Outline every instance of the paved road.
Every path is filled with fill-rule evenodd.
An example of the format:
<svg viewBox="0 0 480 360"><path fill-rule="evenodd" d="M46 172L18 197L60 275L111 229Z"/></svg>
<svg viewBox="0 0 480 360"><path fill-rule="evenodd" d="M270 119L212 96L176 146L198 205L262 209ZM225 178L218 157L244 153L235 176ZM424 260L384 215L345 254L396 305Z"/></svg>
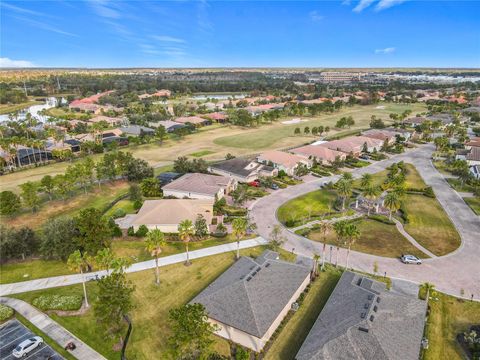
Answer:
<svg viewBox="0 0 480 360"><path fill-rule="evenodd" d="M359 177L365 173L375 173L381 171L394 162L402 160L414 164L425 182L433 188L437 198L456 227L462 239L462 244L459 249L448 255L425 260L422 266L405 265L396 259L381 257L358 252L351 252L350 264L354 269L372 273L374 261L378 263L380 273L387 272L387 276L422 283L426 281L434 283L439 290L459 297L462 288L465 293L465 297L469 298L472 293L476 299L480 299L480 220L465 203L462 199L448 184L440 173L435 169L430 160L432 153L434 149L432 145L427 145L356 170L352 171L353 177ZM270 195L260 199L251 205L251 215L257 225L257 231L260 236L268 238L273 226L279 223L276 217L276 211L280 205L293 198L312 191L318 189L320 184L326 181L337 181L338 175L314 180L274 192ZM284 246L289 251L295 248L295 252L307 256L312 256L313 252L321 253L321 244L299 236L284 229L283 233L287 240ZM339 264L345 264L346 251L342 250L340 256ZM327 251L327 261L329 256Z"/></svg>
<svg viewBox="0 0 480 360"><path fill-rule="evenodd" d="M18 320L14 319L8 321L0 326L0 360L16 360L12 353L13 349L22 342L37 335L33 333L21 323ZM43 360L47 359L54 360L60 360L64 359L49 346L44 343L30 351L27 356L22 359L27 360Z"/></svg>
<svg viewBox="0 0 480 360"><path fill-rule="evenodd" d="M0 296L2 296L30 291L69 285L77 284L82 282L82 276L78 274L73 275L67 275L33 280L9 284L4 284L0 285ZM193 260L199 258L237 250L237 243L235 242L191 251L190 252L190 259ZM159 266L165 266L186 261L186 253L178 254L159 258ZM155 268L155 264L154 260L149 260L131 265L126 271L128 273L141 271ZM247 240L240 241L240 249L244 249L266 244L266 240L260 237ZM91 272L86 275L87 279L93 278L97 275L101 276L106 274L106 271Z"/></svg>
<svg viewBox="0 0 480 360"><path fill-rule="evenodd" d="M0 297L0 303L7 305L23 316L40 330L61 346L64 347L67 343L72 342L76 345L76 349L68 351L76 358L82 360L103 360L105 358L75 336L61 326L49 317L24 301L16 299L4 297Z"/></svg>

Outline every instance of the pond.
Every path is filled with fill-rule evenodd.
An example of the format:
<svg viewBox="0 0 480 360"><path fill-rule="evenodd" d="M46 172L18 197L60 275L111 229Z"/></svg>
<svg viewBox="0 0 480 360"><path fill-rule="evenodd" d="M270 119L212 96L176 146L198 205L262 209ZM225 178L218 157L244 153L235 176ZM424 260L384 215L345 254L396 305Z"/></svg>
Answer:
<svg viewBox="0 0 480 360"><path fill-rule="evenodd" d="M48 118L48 116L42 115L40 113L42 110L52 108L57 105L57 98L53 97L49 97L45 99L45 103L41 104L33 105L20 111L18 115L17 120L22 120L26 118L27 113L29 113L35 118L44 123ZM0 122L10 121L9 114L0 115ZM62 103L66 99L62 98Z"/></svg>

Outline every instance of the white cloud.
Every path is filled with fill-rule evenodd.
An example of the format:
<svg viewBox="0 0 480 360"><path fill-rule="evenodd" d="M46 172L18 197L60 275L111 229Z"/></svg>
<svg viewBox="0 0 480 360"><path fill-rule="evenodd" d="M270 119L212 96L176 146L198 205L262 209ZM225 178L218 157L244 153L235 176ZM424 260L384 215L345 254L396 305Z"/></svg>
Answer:
<svg viewBox="0 0 480 360"><path fill-rule="evenodd" d="M378 11L379 11L390 8L390 7L404 3L404 2L408 0L380 0L378 4L376 5L375 10Z"/></svg>
<svg viewBox="0 0 480 360"><path fill-rule="evenodd" d="M316 11L311 11L309 14L310 19L315 22L323 20L326 17L318 13L318 11L314 10Z"/></svg>
<svg viewBox="0 0 480 360"><path fill-rule="evenodd" d="M48 16L46 14L28 9L27 9L10 4L3 2L1 4L2 8L3 7L10 10L20 13L38 16Z"/></svg>
<svg viewBox="0 0 480 360"><path fill-rule="evenodd" d="M164 42L183 43L185 43L185 40L183 39L165 35L155 35L151 37L154 39L163 42Z"/></svg>
<svg viewBox="0 0 480 360"><path fill-rule="evenodd" d="M386 47L388 48L381 49L377 49L375 50L375 54L390 54L395 52L396 48L394 47Z"/></svg>
<svg viewBox="0 0 480 360"><path fill-rule="evenodd" d="M22 17L18 16L11 16L14 18L24 22L28 24L33 27L52 32L67 36L78 37L78 35L73 33L68 32L54 26L47 23L35 20L31 18Z"/></svg>
<svg viewBox="0 0 480 360"><path fill-rule="evenodd" d="M35 66L32 62L25 60L15 60L5 57L0 57L0 68L20 68L31 67L35 67Z"/></svg>
<svg viewBox="0 0 480 360"><path fill-rule="evenodd" d="M358 13L362 11L366 8L370 6L375 0L360 0L358 4L354 7L353 11Z"/></svg>
<svg viewBox="0 0 480 360"><path fill-rule="evenodd" d="M118 19L122 17L122 14L111 6L113 5L107 1L101 0L91 0L90 3L91 7L95 13L99 16L106 18L114 19Z"/></svg>

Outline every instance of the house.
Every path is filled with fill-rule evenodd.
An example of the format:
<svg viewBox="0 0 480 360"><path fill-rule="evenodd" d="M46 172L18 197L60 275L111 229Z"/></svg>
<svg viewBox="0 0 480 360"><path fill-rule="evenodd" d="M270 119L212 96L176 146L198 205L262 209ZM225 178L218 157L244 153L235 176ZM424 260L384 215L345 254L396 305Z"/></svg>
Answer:
<svg viewBox="0 0 480 360"><path fill-rule="evenodd" d="M268 250L256 258L243 256L191 301L191 303L200 303L205 307L210 323L218 325L220 329L215 333L219 336L257 352L261 351L270 338L306 287L310 282L311 265L299 263L292 263L280 260L277 253Z"/></svg>
<svg viewBox="0 0 480 360"><path fill-rule="evenodd" d="M21 146L17 146L16 157L15 164L26 165L33 164L39 162L43 162L54 159L53 158L51 151L47 151L40 149L27 147L19 145Z"/></svg>
<svg viewBox="0 0 480 360"><path fill-rule="evenodd" d="M88 112L94 112L98 110L102 106L95 104L89 103L85 103L74 101L73 102L69 104L69 108L74 110Z"/></svg>
<svg viewBox="0 0 480 360"><path fill-rule="evenodd" d="M381 140L371 138L364 136L352 136L343 139L330 141L325 143L317 146L327 147L332 150L340 151L357 156L361 153L366 145L367 151L372 152L375 150L379 151L383 145L383 141Z"/></svg>
<svg viewBox="0 0 480 360"><path fill-rule="evenodd" d="M236 188L236 181L229 177L198 173L187 173L165 185L162 188L164 197L169 197L199 199L208 199L214 201L222 198Z"/></svg>
<svg viewBox="0 0 480 360"><path fill-rule="evenodd" d="M465 159L467 162L467 163L469 166L480 165L480 147L473 146L475 147L471 147L467 154L466 153Z"/></svg>
<svg viewBox="0 0 480 360"><path fill-rule="evenodd" d="M103 139L115 136L120 137L123 135L123 131L119 128L116 128L112 129L104 130L101 135Z"/></svg>
<svg viewBox="0 0 480 360"><path fill-rule="evenodd" d="M439 121L442 123L442 127L452 124L454 121L454 119L452 115L450 114L440 113L442 114L437 114L429 116L426 118L427 120L432 122Z"/></svg>
<svg viewBox="0 0 480 360"><path fill-rule="evenodd" d="M280 171L284 171L288 175L292 177L295 173L296 168L300 165L304 165L310 168L312 164L312 161L305 157L289 153L276 150L270 150L272 151L267 151L257 156L257 162L272 166Z"/></svg>
<svg viewBox="0 0 480 360"><path fill-rule="evenodd" d="M211 124L211 120L206 119L196 116L190 116L186 117L179 117L174 120L175 122L185 124L189 123L194 125L197 126L202 126L209 125Z"/></svg>
<svg viewBox="0 0 480 360"><path fill-rule="evenodd" d="M465 148L469 150L470 149L473 147L480 147L480 137L476 137L469 140L469 141L465 143Z"/></svg>
<svg viewBox="0 0 480 360"><path fill-rule="evenodd" d="M136 125L128 125L130 126L125 126L120 128L120 129L124 135L138 136L143 135L149 135L153 136L155 133L155 129L154 129L148 127Z"/></svg>
<svg viewBox="0 0 480 360"><path fill-rule="evenodd" d="M187 125L169 120L163 120L165 121L153 122L149 122L149 126L156 128L156 127L160 126L160 125L164 127L167 133L171 133L178 129L185 127Z"/></svg>
<svg viewBox="0 0 480 360"><path fill-rule="evenodd" d="M394 144L396 141L397 136L402 136L400 133L395 131L382 129L370 129L362 132L361 134L364 136L380 140L384 142L386 141L390 145Z"/></svg>
<svg viewBox="0 0 480 360"><path fill-rule="evenodd" d="M423 122L427 121L427 119L423 117L412 117L407 119L406 119L402 122L406 125L413 127L415 127L422 124Z"/></svg>
<svg viewBox="0 0 480 360"><path fill-rule="evenodd" d="M76 109L86 111L94 111L96 110L100 107L97 105L98 101L102 96L107 95L113 92L113 90L112 90L100 93L81 99L74 100L69 104L69 108L72 109Z"/></svg>
<svg viewBox="0 0 480 360"><path fill-rule="evenodd" d="M308 145L292 149L289 151L298 155L304 156L310 159L316 159L317 162L327 165L335 161L337 158L342 161L346 159L346 153L339 151L328 149L330 148L314 145Z"/></svg>
<svg viewBox="0 0 480 360"><path fill-rule="evenodd" d="M209 166L208 171L215 174L226 176L232 178L238 182L248 183L262 177L272 177L278 175L278 170L270 166L259 163L253 160L241 158L233 158L235 159L226 160Z"/></svg>
<svg viewBox="0 0 480 360"><path fill-rule="evenodd" d="M208 119L219 123L223 123L227 122L228 118L228 115L222 112L212 112L214 113L209 113L201 116Z"/></svg>
<svg viewBox="0 0 480 360"><path fill-rule="evenodd" d="M161 199L159 200L145 200L137 214L128 216L128 221L121 222L120 228L127 229L132 226L136 232L140 226L144 225L149 229L153 229L157 228L166 233L178 233L178 227L179 223L186 219L190 220L194 223L197 217L202 214L209 226L212 222L213 214L213 200L171 199Z"/></svg>
<svg viewBox="0 0 480 360"><path fill-rule="evenodd" d="M427 306L426 302L415 296L387 290L384 283L378 282L356 273L345 271L341 277L295 357L296 360L353 359L386 360L415 360L419 359L424 329Z"/></svg>

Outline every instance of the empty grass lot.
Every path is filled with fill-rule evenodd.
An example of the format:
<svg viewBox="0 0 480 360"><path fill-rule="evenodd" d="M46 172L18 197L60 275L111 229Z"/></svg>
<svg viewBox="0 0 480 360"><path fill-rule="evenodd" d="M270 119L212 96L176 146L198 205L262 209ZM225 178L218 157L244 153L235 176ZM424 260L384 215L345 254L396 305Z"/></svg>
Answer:
<svg viewBox="0 0 480 360"><path fill-rule="evenodd" d="M284 224L288 221L292 221L296 223L308 222L310 219L317 218L329 213L333 212L333 205L337 197L336 193L332 190L318 190L300 196L291 200L290 200L278 208L277 215L279 221Z"/></svg>
<svg viewBox="0 0 480 360"><path fill-rule="evenodd" d="M309 291L298 311L292 316L273 343L267 352L265 358L267 360L293 360L295 356L316 320L341 276L341 271L331 266L327 266L325 272L321 272L319 277L313 282Z"/></svg>
<svg viewBox="0 0 480 360"><path fill-rule="evenodd" d="M465 359L462 351L457 344L455 339L457 334L468 330L470 326L480 324L480 303L461 300L455 298L438 292L436 296L439 300L430 300L429 304L431 309L427 324L426 333L429 340L429 349L424 352L423 360L452 359Z"/></svg>
<svg viewBox="0 0 480 360"><path fill-rule="evenodd" d="M427 186L416 169L412 164L406 163L405 162L405 166L407 170L406 180L405 184L407 188L414 189L419 189L419 190L423 189ZM372 179L373 185L378 186L382 185L387 178L388 170L385 170L374 174ZM354 187L360 188L360 181L362 180L358 179L354 181Z"/></svg>
<svg viewBox="0 0 480 360"><path fill-rule="evenodd" d="M63 261L35 259L35 260L17 261L0 265L0 270L1 274L0 279L0 284L4 284L25 281L47 277L70 274L72 273Z"/></svg>
<svg viewBox="0 0 480 360"><path fill-rule="evenodd" d="M234 252L193 260L192 266L186 267L182 264L178 264L162 267L160 272L161 282L160 286L154 285L154 269L127 275L136 287L133 297L135 307L131 314L134 329L127 350L127 358L138 359L164 359L167 349L167 340L170 333L168 322L168 314L169 310L187 303L236 261ZM84 316L61 317L51 314L52 318L109 359L118 359L119 353L112 351L113 342L104 336L94 317L93 311L89 310ZM19 298L31 303L35 297L45 294L82 294L82 285L78 285L14 295L14 297ZM214 337L215 341L214 349L222 355L229 355L229 345L227 341L219 337ZM264 247L241 250L242 255L258 255L263 251ZM93 303L97 287L95 283L89 282L87 285L90 298Z"/></svg>
<svg viewBox="0 0 480 360"><path fill-rule="evenodd" d="M408 214L408 223L404 224L405 230L423 246L438 256L445 255L453 251L459 247L461 242L460 237L454 226L437 200L421 195L407 194L403 202Z"/></svg>
<svg viewBox="0 0 480 360"><path fill-rule="evenodd" d="M352 250L371 254L379 256L396 258L405 253L412 254L421 258L429 257L416 248L405 238L398 231L394 225L385 224L375 220L365 219L355 222L360 232L360 236L352 247ZM308 238L315 241L323 242L323 234L319 231L314 230L308 234ZM336 236L333 230L327 236L326 242L332 245L336 245Z"/></svg>
<svg viewBox="0 0 480 360"><path fill-rule="evenodd" d="M56 200L44 202L36 212L24 211L16 216L8 217L1 217L1 223L14 227L27 226L36 229L49 219L60 216L74 216L82 209L90 207L101 209L118 197L128 192L129 184L125 181L118 181L112 184L104 184L99 189L97 185L91 191L86 194L83 193L83 190L79 190L79 195L74 196L65 200Z"/></svg>

